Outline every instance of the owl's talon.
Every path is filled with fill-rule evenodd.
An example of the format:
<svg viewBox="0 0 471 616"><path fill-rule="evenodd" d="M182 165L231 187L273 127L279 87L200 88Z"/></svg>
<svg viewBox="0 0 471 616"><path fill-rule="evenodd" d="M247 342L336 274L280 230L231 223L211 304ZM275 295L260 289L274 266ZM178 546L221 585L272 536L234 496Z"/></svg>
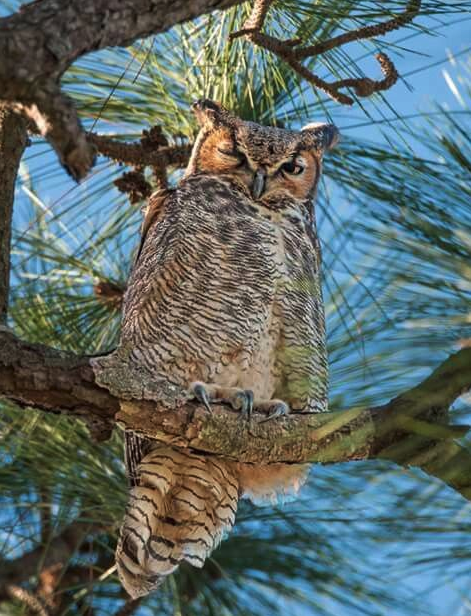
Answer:
<svg viewBox="0 0 471 616"><path fill-rule="evenodd" d="M287 404L283 402L279 402L273 407L273 411L266 417L258 421L257 423L260 424L264 423L276 418L283 416L287 416L289 413L289 408Z"/></svg>
<svg viewBox="0 0 471 616"><path fill-rule="evenodd" d="M268 414L262 419L257 421L257 423L264 423L272 419L288 415L290 411L288 404L282 400L277 399L265 400L255 400L253 391L249 389L244 389L233 387L227 387L196 381L190 384L189 389L192 394L200 403L204 405L208 412L213 413L210 403L223 404L229 405L234 411L239 411L243 419L249 424L249 429L252 422L254 411Z"/></svg>
<svg viewBox="0 0 471 616"><path fill-rule="evenodd" d="M243 416L246 420L250 422L252 415L254 403L254 395L252 390L243 390L239 392L234 396L234 400L240 400L240 407L236 408L236 410L240 410Z"/></svg>
<svg viewBox="0 0 471 616"><path fill-rule="evenodd" d="M210 405L209 397L205 387L202 383L196 382L191 385L191 390L197 400L205 406L209 413L212 413L212 409Z"/></svg>

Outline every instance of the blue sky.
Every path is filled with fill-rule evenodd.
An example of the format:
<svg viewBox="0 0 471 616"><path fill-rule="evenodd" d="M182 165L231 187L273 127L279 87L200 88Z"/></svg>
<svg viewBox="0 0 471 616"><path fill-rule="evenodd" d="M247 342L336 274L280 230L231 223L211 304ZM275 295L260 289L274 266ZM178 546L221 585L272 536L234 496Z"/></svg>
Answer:
<svg viewBox="0 0 471 616"><path fill-rule="evenodd" d="M425 36L414 38L405 43L418 54L406 53L396 59L397 68L402 75L411 74L407 79L412 91L402 81L385 94L387 100L398 112L409 113L417 113L423 111L433 111L436 103L446 105L451 109L459 110L461 106L460 100L450 89L446 76L447 73L458 87L459 63L468 58L469 54L464 54L453 60L442 63L420 72L414 73L423 67L456 56L471 46L471 21L452 17L457 23L440 29L436 36ZM423 593L424 601L428 601L430 605L428 616L464 616L471 613L469 606L471 598L469 591L461 582L457 584L446 578L446 571L439 574L413 575L407 580L407 585L418 593ZM345 134L382 142L384 138L382 125L371 125L359 109L355 108L336 107L331 107L334 120ZM356 497L348 502L349 507L357 504L360 509L367 511L371 508L387 513L390 504L369 484ZM50 203L69 190L62 182L58 191L53 185L47 186L44 182L45 191L41 193ZM387 565L388 549L386 547L375 555L383 568ZM369 67L371 76L378 75L378 66L372 61ZM431 26L430 18L422 18L417 21L418 25ZM334 616L350 616L350 610L336 611ZM458 496L450 491L449 500L458 500ZM403 616L400 612L394 613L388 612L388 616ZM393 34L391 40L397 41L399 35ZM463 510L468 514L470 508L468 504ZM417 118L416 123L419 128L422 121ZM393 117L386 109L385 116ZM83 188L83 193L86 198L87 189ZM451 20L446 15L444 21ZM409 547L402 543L405 550ZM374 116L380 118L377 111ZM97 212L97 221L101 213ZM348 128L360 125L356 128Z"/></svg>
<svg viewBox="0 0 471 616"><path fill-rule="evenodd" d="M412 73L406 79L411 91L403 81L396 84L386 95L387 99L398 113L410 114L435 111L437 103L453 110L463 110L461 96L467 102L463 92L460 88L460 64L469 63L471 43L471 16L466 19L454 17L455 24L441 28L436 36L421 36L410 41L410 48L425 55L406 54L395 62L401 75ZM410 576L407 581L407 585L418 596L422 595L428 616L466 616L471 614L471 594L469 580L454 581L444 570L430 574L419 574ZM334 120L341 128L344 134L366 138L373 141L383 141L383 125L372 125L360 114L358 109L334 108L332 114ZM365 492L357 496L362 507L368 507L368 502L374 503L375 496ZM388 552L386 548L377 555L383 569ZM471 507L463 501L462 515L470 517ZM349 616L350 611L337 609L334 616ZM418 118L412 122L419 128L424 125L430 128L422 119ZM426 17L416 21L421 25L430 25L432 21ZM402 616L402 612L387 611L388 616ZM460 499L450 490L448 496L450 500ZM451 80L458 91L458 97L449 86ZM445 15L443 22L448 23L454 20ZM387 504L380 498L381 505L387 512ZM406 549L413 549L413 545L400 544ZM417 155L424 152L417 143ZM426 70L419 69L440 62ZM365 124L356 128L347 128L357 124ZM391 35L391 40L397 40L397 36ZM432 126L435 120L431 117ZM385 585L389 581L385 577Z"/></svg>

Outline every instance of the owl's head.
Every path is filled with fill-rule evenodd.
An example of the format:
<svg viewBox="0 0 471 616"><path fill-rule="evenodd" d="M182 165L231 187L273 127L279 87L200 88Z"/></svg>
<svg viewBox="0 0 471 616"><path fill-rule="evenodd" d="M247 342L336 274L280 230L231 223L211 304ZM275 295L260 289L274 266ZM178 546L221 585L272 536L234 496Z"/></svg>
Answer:
<svg viewBox="0 0 471 616"><path fill-rule="evenodd" d="M321 171L321 163L324 152L334 146L338 142L339 134L337 128L329 124L309 124L299 131L295 131L272 127L266 127L253 122L242 120L214 102L207 100L201 100L193 104L193 109L201 128L195 143L185 176L189 177L195 173L229 176L254 199L269 203L285 198L306 201L314 196Z"/></svg>

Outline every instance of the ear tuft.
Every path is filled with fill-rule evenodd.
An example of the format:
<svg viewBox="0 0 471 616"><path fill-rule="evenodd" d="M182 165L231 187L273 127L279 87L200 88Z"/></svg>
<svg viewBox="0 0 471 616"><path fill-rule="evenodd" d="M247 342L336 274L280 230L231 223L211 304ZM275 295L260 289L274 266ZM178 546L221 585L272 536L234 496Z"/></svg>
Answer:
<svg viewBox="0 0 471 616"><path fill-rule="evenodd" d="M221 105L208 99L199 99L192 104L191 108L195 115L200 126L203 126L207 124L216 124L221 116L224 114L225 110Z"/></svg>
<svg viewBox="0 0 471 616"><path fill-rule="evenodd" d="M324 151L332 148L340 141L340 133L336 126L332 124L318 123L310 123L302 128L301 131L305 136L306 145L313 148Z"/></svg>

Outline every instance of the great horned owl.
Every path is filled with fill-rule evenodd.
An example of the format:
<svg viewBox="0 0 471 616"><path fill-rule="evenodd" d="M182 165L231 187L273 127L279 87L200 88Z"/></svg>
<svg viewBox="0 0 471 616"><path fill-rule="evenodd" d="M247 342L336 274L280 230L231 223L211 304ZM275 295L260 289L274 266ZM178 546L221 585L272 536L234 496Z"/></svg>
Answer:
<svg viewBox="0 0 471 616"><path fill-rule="evenodd" d="M210 410L212 400L225 401L241 411L241 422L253 414L252 422L293 412L321 412L326 410L327 368L323 306L319 276L319 251L313 207L324 151L337 143L338 131L332 124L309 125L300 131L266 127L242 120L211 101L203 100L192 105L201 128L186 173L176 189L151 200L140 250L126 291L120 347L126 348L129 365L188 389ZM138 597L154 589L184 561L199 568L234 522L239 496L268 497L297 488L306 476L306 466L286 465L253 466L173 448L126 433L126 462L132 486L117 550L117 565L121 581L131 596Z"/></svg>

